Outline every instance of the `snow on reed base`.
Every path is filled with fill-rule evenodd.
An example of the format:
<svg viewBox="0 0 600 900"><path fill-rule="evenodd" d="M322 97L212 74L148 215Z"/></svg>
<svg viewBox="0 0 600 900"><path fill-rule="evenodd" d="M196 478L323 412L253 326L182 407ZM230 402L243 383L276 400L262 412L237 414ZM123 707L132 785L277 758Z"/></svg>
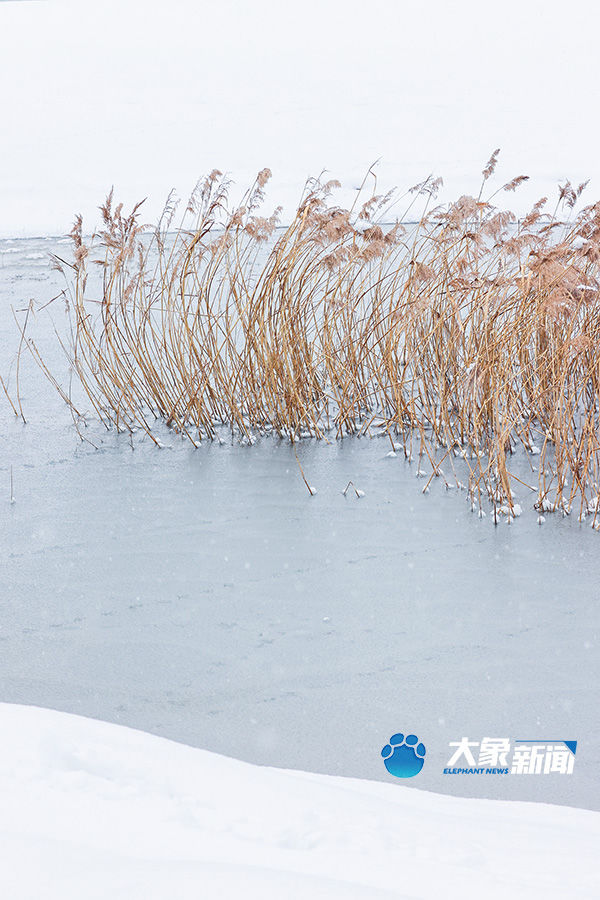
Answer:
<svg viewBox="0 0 600 900"><path fill-rule="evenodd" d="M101 208L105 229L85 244L80 216L73 227L74 261L55 260L67 275L68 336L63 338L74 371L98 416L109 427L131 431L142 428L154 441L152 419L158 417L194 443L213 436L223 423L244 439L268 431L289 438L387 434L390 440L401 434L407 456L417 452L436 476L459 455L473 508L488 500L511 518L515 509L509 460L520 444L531 456L532 500L540 512L577 510L597 524L599 465L598 421L600 382L600 202L573 212L585 185L562 185L552 213L543 197L521 221L483 193L496 162L497 151L484 170L479 197L463 196L450 205L433 207L440 180L428 179L405 194L407 206L393 224L388 224L403 197L365 193L370 171L350 211L332 201L337 182L309 179L294 217L287 227L278 228L278 209L269 218L258 215L270 171L263 169L237 208L228 206L228 181L216 170L196 186L179 225L174 226L178 203L171 196L156 228L141 225L139 203L127 217L110 195ZM88 289L88 267L102 267L100 298ZM55 381L77 420L81 412ZM512 191L526 178L521 175L500 190ZM420 203L418 222L405 223ZM50 378L34 344L28 345Z"/></svg>

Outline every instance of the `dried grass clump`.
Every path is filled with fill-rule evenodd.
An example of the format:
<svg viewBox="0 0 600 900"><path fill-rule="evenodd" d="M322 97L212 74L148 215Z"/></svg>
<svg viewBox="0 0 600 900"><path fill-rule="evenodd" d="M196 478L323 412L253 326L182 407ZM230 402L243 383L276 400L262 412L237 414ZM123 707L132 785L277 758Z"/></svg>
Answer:
<svg viewBox="0 0 600 900"><path fill-rule="evenodd" d="M101 421L120 430L143 429L151 438L157 417L194 443L213 437L222 423L251 441L256 433L270 431L285 437L388 433L428 459L435 475L444 461L462 458L474 507L486 498L510 516L515 510L509 461L518 444L535 457L534 502L542 510L570 510L574 503L596 516L598 502L598 424L600 389L600 202L573 213L584 186L562 185L556 209L548 213L545 197L522 220L481 197L497 161L497 150L485 167L479 197L463 196L450 205L432 207L440 182L430 178L413 188L408 202L422 201L423 211L417 224L389 223L395 195L360 195L352 210L336 207L331 195L338 182L309 181L290 225L278 229L278 211L267 217L259 215L270 171L264 168L238 207L229 208L227 179L216 170L195 188L178 228L172 227L178 206L171 197L156 228L141 226L139 205L126 217L110 196L102 208L104 230L85 244L80 217L72 230L74 262L57 261L69 278L68 308L72 335L66 345L74 371ZM88 285L88 267L102 269L102 287L97 297ZM513 192L526 178L521 175L503 187Z"/></svg>

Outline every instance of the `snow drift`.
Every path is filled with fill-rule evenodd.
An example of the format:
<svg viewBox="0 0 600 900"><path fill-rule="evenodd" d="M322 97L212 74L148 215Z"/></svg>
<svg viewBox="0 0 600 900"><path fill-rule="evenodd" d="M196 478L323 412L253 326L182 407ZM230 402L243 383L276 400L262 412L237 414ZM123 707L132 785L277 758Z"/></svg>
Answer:
<svg viewBox="0 0 600 900"><path fill-rule="evenodd" d="M0 721L3 737L0 755L0 894L13 900L68 898L193 898L204 897L285 898L474 897L563 897L567 888L571 898L595 896L597 848L600 844L600 816L593 812L539 804L461 799L422 792L397 783L386 784L258 767L126 728L44 709L1 704Z"/></svg>

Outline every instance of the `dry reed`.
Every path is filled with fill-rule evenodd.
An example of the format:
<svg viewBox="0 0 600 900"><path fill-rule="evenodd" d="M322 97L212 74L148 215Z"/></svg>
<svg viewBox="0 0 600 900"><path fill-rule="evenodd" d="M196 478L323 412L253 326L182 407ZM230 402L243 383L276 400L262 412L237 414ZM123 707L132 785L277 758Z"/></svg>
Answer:
<svg viewBox="0 0 600 900"><path fill-rule="evenodd" d="M228 181L216 170L195 188L178 227L173 225L178 206L171 196L156 228L141 226L139 204L127 217L110 195L101 209L105 229L85 243L80 216L73 227L74 261L55 260L68 278L69 336L63 341L73 369L100 420L122 431L144 430L154 441L153 422L158 418L195 444L225 424L246 441L265 431L289 438L387 434L393 445L430 463L434 477L460 457L474 510L490 499L495 514L516 515L510 459L519 444L531 457L532 502L540 509L596 515L598 510L600 365L600 202L573 212L584 186L562 185L555 211L548 212L545 197L521 220L482 196L497 161L497 151L486 165L479 197L463 196L452 204L433 207L439 182L430 178L410 191L407 202L423 201L417 224L389 223L396 196L361 195L350 211L334 205L335 182L309 181L290 225L278 228L278 211L266 218L259 214L270 172L264 169L237 208L228 207ZM97 297L88 285L89 265L102 269L102 286ZM524 175L503 186L515 191ZM62 395L79 417L67 393L53 380Z"/></svg>

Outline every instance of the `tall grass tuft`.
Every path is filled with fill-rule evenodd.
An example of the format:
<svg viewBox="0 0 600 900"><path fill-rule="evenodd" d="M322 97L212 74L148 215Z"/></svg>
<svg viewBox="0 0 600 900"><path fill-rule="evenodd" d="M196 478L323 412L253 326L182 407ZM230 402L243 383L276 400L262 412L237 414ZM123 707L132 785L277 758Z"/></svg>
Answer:
<svg viewBox="0 0 600 900"><path fill-rule="evenodd" d="M440 181L429 178L403 197L361 193L351 210L338 207L332 198L338 182L310 179L290 224L279 228L279 212L261 215L270 170L262 170L238 206L230 206L228 180L216 170L198 184L182 213L171 196L156 227L142 226L140 204L127 216L110 194L102 208L103 230L86 243L80 216L73 227L74 261L56 260L68 279L69 337L64 341L73 369L98 417L109 427L131 431L142 428L154 441L153 424L157 417L193 443L213 438L224 423L247 440L264 431L288 438L386 434L430 462L434 475L461 456L474 509L485 500L514 515L512 455L519 445L531 455L532 502L541 510L569 512L574 504L596 517L598 498L600 367L600 202L574 211L585 186L562 185L553 211L542 197L522 220L493 202L500 192L483 199L497 160L497 150L483 170L480 194L435 207ZM102 273L100 293L87 286L90 267ZM500 190L512 193L526 178L519 175ZM419 222L405 224L419 201ZM403 201L403 215L393 217Z"/></svg>

